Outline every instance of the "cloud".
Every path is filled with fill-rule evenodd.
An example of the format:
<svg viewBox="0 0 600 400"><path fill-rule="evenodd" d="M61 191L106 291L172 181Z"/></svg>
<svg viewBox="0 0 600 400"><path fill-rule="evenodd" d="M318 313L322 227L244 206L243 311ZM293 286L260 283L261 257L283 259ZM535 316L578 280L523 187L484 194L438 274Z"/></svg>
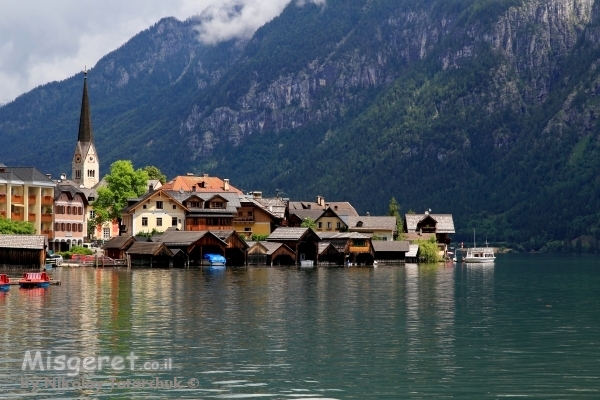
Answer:
<svg viewBox="0 0 600 400"><path fill-rule="evenodd" d="M105 0L101 1L83 0L55 0L51 1L21 0L17 1L0 1L0 92L0 104L7 102L39 85L53 81L65 79L79 72L86 66L90 69L102 57L123 44L137 33L149 27L162 18L170 16L183 20L193 16L199 16L202 22L198 29L200 39L208 43L214 43L240 36L251 36L258 28L278 15L291 0ZM326 0L298 0L322 4Z"/></svg>

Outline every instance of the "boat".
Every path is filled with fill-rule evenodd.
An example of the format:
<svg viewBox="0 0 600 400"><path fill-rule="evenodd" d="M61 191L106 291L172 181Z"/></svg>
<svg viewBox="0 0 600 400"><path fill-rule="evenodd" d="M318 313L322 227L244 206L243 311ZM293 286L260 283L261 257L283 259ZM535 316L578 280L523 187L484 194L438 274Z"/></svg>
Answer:
<svg viewBox="0 0 600 400"><path fill-rule="evenodd" d="M301 260L300 263L300 267L305 268L310 268L314 267L314 261L312 260Z"/></svg>
<svg viewBox="0 0 600 400"><path fill-rule="evenodd" d="M203 266L214 267L222 267L224 268L226 264L226 258L221 255L217 254L207 253L208 254L204 254L203 258L202 263Z"/></svg>
<svg viewBox="0 0 600 400"><path fill-rule="evenodd" d="M487 239L485 243L487 245L484 247L476 247L475 236L475 229L474 231L474 244L473 248L468 248L465 256L463 259L464 262L469 263L493 263L496 259L493 249L488 246Z"/></svg>
<svg viewBox="0 0 600 400"><path fill-rule="evenodd" d="M0 291L8 291L10 288L10 280L7 274L0 274Z"/></svg>
<svg viewBox="0 0 600 400"><path fill-rule="evenodd" d="M29 273L24 273L22 278L18 281L20 288L45 288L49 287L50 283L50 279L48 275L44 272L27 272Z"/></svg>

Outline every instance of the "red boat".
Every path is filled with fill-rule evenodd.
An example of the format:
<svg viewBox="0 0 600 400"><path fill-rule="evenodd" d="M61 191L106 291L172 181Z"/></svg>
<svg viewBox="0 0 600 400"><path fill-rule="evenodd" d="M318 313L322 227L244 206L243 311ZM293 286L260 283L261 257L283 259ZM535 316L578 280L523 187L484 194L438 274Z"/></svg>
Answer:
<svg viewBox="0 0 600 400"><path fill-rule="evenodd" d="M0 291L6 291L10 289L10 280L7 274L0 274Z"/></svg>
<svg viewBox="0 0 600 400"><path fill-rule="evenodd" d="M45 288L49 287L50 279L48 275L44 272L31 272L27 273L24 273L22 278L18 282L21 288Z"/></svg>

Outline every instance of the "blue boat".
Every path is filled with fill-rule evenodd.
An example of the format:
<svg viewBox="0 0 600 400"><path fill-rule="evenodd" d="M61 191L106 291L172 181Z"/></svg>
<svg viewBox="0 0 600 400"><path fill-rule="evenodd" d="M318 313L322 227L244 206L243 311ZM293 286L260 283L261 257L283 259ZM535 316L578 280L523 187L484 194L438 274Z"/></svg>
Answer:
<svg viewBox="0 0 600 400"><path fill-rule="evenodd" d="M224 268L226 264L226 258L221 255L208 253L203 256L202 264L203 266L216 267L220 267Z"/></svg>

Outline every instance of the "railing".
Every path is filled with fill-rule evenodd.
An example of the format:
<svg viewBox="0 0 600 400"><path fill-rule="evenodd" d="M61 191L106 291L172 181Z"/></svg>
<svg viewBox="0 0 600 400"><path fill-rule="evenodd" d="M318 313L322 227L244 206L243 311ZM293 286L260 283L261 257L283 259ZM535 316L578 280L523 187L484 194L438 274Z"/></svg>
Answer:
<svg viewBox="0 0 600 400"><path fill-rule="evenodd" d="M23 204L23 195L12 195L11 198L12 203Z"/></svg>
<svg viewBox="0 0 600 400"><path fill-rule="evenodd" d="M23 214L18 212L11 212L11 219L14 220L22 221L23 219Z"/></svg>
<svg viewBox="0 0 600 400"><path fill-rule="evenodd" d="M218 226L208 225L193 225L189 226L190 225L186 226L185 230L190 231L199 231L220 230L233 230L233 226L224 226L216 225Z"/></svg>
<svg viewBox="0 0 600 400"><path fill-rule="evenodd" d="M233 220L235 222L252 222L255 220L254 217L255 216L248 216L244 217L234 217Z"/></svg>
<svg viewBox="0 0 600 400"><path fill-rule="evenodd" d="M34 213L29 213L28 216L28 221L30 222L34 222L36 219L36 214Z"/></svg>
<svg viewBox="0 0 600 400"><path fill-rule="evenodd" d="M52 214L45 213L41 215L41 221L44 222L52 222Z"/></svg>
<svg viewBox="0 0 600 400"><path fill-rule="evenodd" d="M52 205L53 203L53 196L45 195L46 196L42 196L41 203L43 205Z"/></svg>
<svg viewBox="0 0 600 400"><path fill-rule="evenodd" d="M36 204L37 198L37 196L35 195L29 195L28 198L28 204L33 205L31 204Z"/></svg>
<svg viewBox="0 0 600 400"><path fill-rule="evenodd" d="M364 245L366 246L351 246L349 247L349 251L352 253L366 253L370 252L370 249L368 245Z"/></svg>

